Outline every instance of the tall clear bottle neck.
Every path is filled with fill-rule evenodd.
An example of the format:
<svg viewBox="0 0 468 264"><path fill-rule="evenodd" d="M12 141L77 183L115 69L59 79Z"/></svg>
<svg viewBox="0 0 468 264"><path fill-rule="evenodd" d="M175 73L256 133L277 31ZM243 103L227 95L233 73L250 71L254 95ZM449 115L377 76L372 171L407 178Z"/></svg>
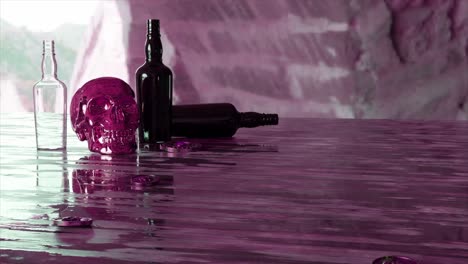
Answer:
<svg viewBox="0 0 468 264"><path fill-rule="evenodd" d="M55 48L54 41L52 40L44 40L43 43L43 47L42 68L42 79L57 79L57 65L55 57Z"/></svg>
<svg viewBox="0 0 468 264"><path fill-rule="evenodd" d="M145 47L146 58L146 62L162 62L163 47L162 46L160 31L160 27L159 20L151 19L150 18L147 22L147 35Z"/></svg>

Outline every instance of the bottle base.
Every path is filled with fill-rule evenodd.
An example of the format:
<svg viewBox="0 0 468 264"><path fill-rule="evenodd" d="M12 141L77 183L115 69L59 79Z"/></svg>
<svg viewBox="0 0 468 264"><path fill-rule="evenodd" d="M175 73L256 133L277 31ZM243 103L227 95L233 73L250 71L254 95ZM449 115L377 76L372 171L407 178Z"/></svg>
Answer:
<svg viewBox="0 0 468 264"><path fill-rule="evenodd" d="M159 143L159 142L157 143L143 143L139 145L139 149L142 151L162 151L161 148L161 144L162 146L163 142Z"/></svg>
<svg viewBox="0 0 468 264"><path fill-rule="evenodd" d="M35 148L39 151L65 151L66 149L66 147L50 148L40 147Z"/></svg>

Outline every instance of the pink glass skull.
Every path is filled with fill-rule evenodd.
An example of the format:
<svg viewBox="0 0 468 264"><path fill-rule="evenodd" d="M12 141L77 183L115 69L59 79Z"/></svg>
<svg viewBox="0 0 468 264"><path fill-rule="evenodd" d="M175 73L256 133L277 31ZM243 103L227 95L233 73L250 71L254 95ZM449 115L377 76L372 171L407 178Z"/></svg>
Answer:
<svg viewBox="0 0 468 264"><path fill-rule="evenodd" d="M135 133L139 123L139 115L137 106L134 97L134 92L128 84L118 78L108 77L101 77L87 82L75 93L72 99L70 107L70 116L73 129L81 141L87 140L89 150L103 154L122 154L133 153L136 149L136 142Z"/></svg>

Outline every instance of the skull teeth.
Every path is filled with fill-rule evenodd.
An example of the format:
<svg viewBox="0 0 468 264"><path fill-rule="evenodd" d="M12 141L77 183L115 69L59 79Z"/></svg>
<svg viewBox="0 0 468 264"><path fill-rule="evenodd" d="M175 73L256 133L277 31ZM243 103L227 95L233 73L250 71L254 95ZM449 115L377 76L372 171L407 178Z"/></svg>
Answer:
<svg viewBox="0 0 468 264"><path fill-rule="evenodd" d="M117 143L118 144L124 144L128 142L134 142L135 140L135 131L133 130L107 130L101 129L101 139L102 143L113 144Z"/></svg>

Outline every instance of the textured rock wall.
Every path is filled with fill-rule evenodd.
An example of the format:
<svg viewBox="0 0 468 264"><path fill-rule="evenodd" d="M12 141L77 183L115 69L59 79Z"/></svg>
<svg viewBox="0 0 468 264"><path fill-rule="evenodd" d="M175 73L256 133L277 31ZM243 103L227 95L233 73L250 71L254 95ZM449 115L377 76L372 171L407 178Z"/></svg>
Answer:
<svg viewBox="0 0 468 264"><path fill-rule="evenodd" d="M144 62L145 20L149 18L160 18L164 32L165 60L175 71L176 103L217 102L226 101L234 103L241 110L252 110L264 112L278 112L283 116L369 118L468 119L468 0L352 0L348 1L336 0L171 0L141 1L131 0L104 3L100 18L95 20L94 36L99 36L96 31L103 32L103 24L118 28L110 39L103 37L91 38L82 62L78 64L77 70L95 68L87 74L82 74L74 79L75 87L85 82L91 75L100 76L125 69L126 73L119 77L134 85L134 71ZM112 44L116 37L122 41Z"/></svg>
<svg viewBox="0 0 468 264"><path fill-rule="evenodd" d="M409 118L436 119L467 119L468 110L466 106L468 91L467 45L468 39L468 1L460 0L434 0L418 1L389 0L385 1L376 1L372 7L363 9L363 14L357 17L354 29L360 37L362 44L362 64L358 64L357 70L371 73L376 80L376 87L363 89L373 95L364 104L362 116L367 117ZM371 21L380 21L381 28L373 26ZM376 18L375 14L387 14ZM365 18L374 15L373 19Z"/></svg>

